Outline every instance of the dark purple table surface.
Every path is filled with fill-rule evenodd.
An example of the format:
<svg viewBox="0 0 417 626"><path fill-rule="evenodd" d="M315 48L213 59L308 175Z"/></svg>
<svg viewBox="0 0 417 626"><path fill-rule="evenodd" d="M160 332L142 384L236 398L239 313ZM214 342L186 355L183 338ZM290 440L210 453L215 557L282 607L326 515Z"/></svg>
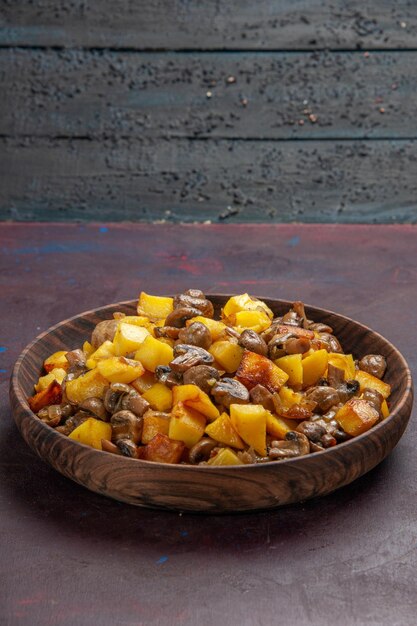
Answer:
<svg viewBox="0 0 417 626"><path fill-rule="evenodd" d="M298 299L351 316L381 332L401 350L416 373L417 283L417 226L211 225L112 225L0 224L1 260L0 417L0 503L1 507L0 618L1 624L50 625L240 624L403 625L416 623L417 510L416 427L413 417L400 444L383 463L361 479L329 496L271 512L222 516L201 516L139 509L93 494L58 474L30 451L15 427L8 403L8 383L13 363L25 345L42 330L74 314L112 302L135 298L141 289L162 295L195 286L210 292L244 292L287 299Z"/></svg>

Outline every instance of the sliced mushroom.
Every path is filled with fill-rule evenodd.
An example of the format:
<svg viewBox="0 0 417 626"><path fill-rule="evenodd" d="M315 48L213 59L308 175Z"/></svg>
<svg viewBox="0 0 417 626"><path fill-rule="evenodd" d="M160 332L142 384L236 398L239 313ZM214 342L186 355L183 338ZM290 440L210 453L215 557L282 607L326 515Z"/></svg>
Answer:
<svg viewBox="0 0 417 626"><path fill-rule="evenodd" d="M325 346L328 352L337 353L343 353L343 350L337 338L333 335L329 333L323 332L325 333L319 333L319 339Z"/></svg>
<svg viewBox="0 0 417 626"><path fill-rule="evenodd" d="M109 421L109 415L105 407L104 402L102 399L95 397L90 397L82 401L79 406L80 409L88 412L103 421Z"/></svg>
<svg viewBox="0 0 417 626"><path fill-rule="evenodd" d="M141 417L150 407L149 402L142 397L137 391L132 390L127 394L125 395L122 401L121 405L124 410L129 410L137 416Z"/></svg>
<svg viewBox="0 0 417 626"><path fill-rule="evenodd" d="M104 406L107 411L111 414L115 411L116 405L120 397L120 393L112 390L111 388L110 388L105 391L103 399Z"/></svg>
<svg viewBox="0 0 417 626"><path fill-rule="evenodd" d="M293 326L298 326L298 327L302 326L303 321L300 317L295 311L291 310L286 313L286 314L282 316L282 323Z"/></svg>
<svg viewBox="0 0 417 626"><path fill-rule="evenodd" d="M285 440L281 441L272 441L269 451L269 458L272 460L279 460L293 458L305 455L310 452L310 444L308 438L302 433L295 431L288 431L285 436Z"/></svg>
<svg viewBox="0 0 417 626"><path fill-rule="evenodd" d="M179 335L180 329L172 326L165 326L161 327L155 327L154 330L155 337L163 337L171 339L177 340Z"/></svg>
<svg viewBox="0 0 417 626"><path fill-rule="evenodd" d="M165 326L171 326L176 328L180 328L184 327L187 320L197 316L201 315L201 310L191 307L180 307L174 309L167 317L165 321Z"/></svg>
<svg viewBox="0 0 417 626"><path fill-rule="evenodd" d="M178 339L182 344L186 344L195 346L200 347L206 350L210 347L212 343L212 339L211 334L209 330L205 325L200 322L194 322L189 326L179 331Z"/></svg>
<svg viewBox="0 0 417 626"><path fill-rule="evenodd" d="M356 380L348 380L337 388L338 393L340 401L344 404L354 396L359 394L360 388L360 383Z"/></svg>
<svg viewBox="0 0 417 626"><path fill-rule="evenodd" d="M102 450L108 452L118 455L122 455L122 453L120 449L113 443L112 442L102 438L101 442L102 446Z"/></svg>
<svg viewBox="0 0 417 626"><path fill-rule="evenodd" d="M268 355L271 360L276 360L276 359L286 355L285 345L286 341L293 337L292 336L291 332L279 332L274 335L268 342Z"/></svg>
<svg viewBox="0 0 417 626"><path fill-rule="evenodd" d="M291 337L285 341L283 345L283 348L286 354L302 354L307 353L311 346L310 340L306 337Z"/></svg>
<svg viewBox="0 0 417 626"><path fill-rule="evenodd" d="M136 445L140 442L143 426L143 418L136 415L131 411L126 410L122 410L113 414L110 421L112 426L112 442L116 444L125 456L130 456L137 457Z"/></svg>
<svg viewBox="0 0 417 626"><path fill-rule="evenodd" d="M330 386L337 389L341 385L344 383L345 374L343 370L329 363L328 366L327 381Z"/></svg>
<svg viewBox="0 0 417 626"><path fill-rule="evenodd" d="M56 430L68 436L73 430L85 421L92 415L84 411L77 411L74 415L70 416L65 422L65 423L57 427Z"/></svg>
<svg viewBox="0 0 417 626"><path fill-rule="evenodd" d="M105 320L97 324L92 334L91 343L94 348L98 348L105 340L113 341L118 325L119 321L114 319L112 320Z"/></svg>
<svg viewBox="0 0 417 626"><path fill-rule="evenodd" d="M211 392L216 402L226 408L229 408L231 404L245 404L249 402L249 392L245 386L237 380L229 378L223 378L214 385Z"/></svg>
<svg viewBox="0 0 417 626"><path fill-rule="evenodd" d="M305 311L304 305L301 301L297 301L293 303L292 307L293 311L297 314L300 321L300 325L304 328L307 329L309 326L310 322L307 318Z"/></svg>
<svg viewBox="0 0 417 626"><path fill-rule="evenodd" d="M273 395L267 388L260 384L258 384L250 390L250 397L251 401L255 404L262 405L266 409L273 412L275 411L275 407L273 399Z"/></svg>
<svg viewBox="0 0 417 626"><path fill-rule="evenodd" d="M321 424L317 422L303 421L297 426L296 430L301 433L305 435L310 441L316 443L320 443L322 438L327 432L326 428Z"/></svg>
<svg viewBox="0 0 417 626"><path fill-rule="evenodd" d="M205 365L199 365L189 368L183 375L183 384L194 384L208 394L210 393L212 388L220 376L219 371L213 367Z"/></svg>
<svg viewBox="0 0 417 626"><path fill-rule="evenodd" d="M198 464L203 461L207 461L209 458L212 451L219 443L209 437L205 437L195 444L189 451L189 460L191 464Z"/></svg>
<svg viewBox="0 0 417 626"><path fill-rule="evenodd" d="M214 357L208 352L202 348L196 346L185 344L179 344L174 347L174 354L175 358L169 364L172 370L177 373L183 373L191 367L202 364L209 365L214 362Z"/></svg>
<svg viewBox="0 0 417 626"><path fill-rule="evenodd" d="M268 347L266 343L263 338L254 331L250 329L245 329L239 337L238 344L242 347L250 351L261 355L262 356L267 356L268 352Z"/></svg>
<svg viewBox="0 0 417 626"><path fill-rule="evenodd" d="M177 295L174 299L174 308L190 307L199 310L199 314L209 318L212 318L214 314L214 308L212 304L205 296L201 291L193 290L189 290L183 294Z"/></svg>
<svg viewBox="0 0 417 626"><path fill-rule="evenodd" d="M384 399L382 395L377 390L369 388L365 388L361 397L368 402L372 406L376 409L380 416L382 415L381 410L382 403Z"/></svg>
<svg viewBox="0 0 417 626"><path fill-rule="evenodd" d="M360 369L380 379L384 376L387 364L385 357L381 355L374 354L370 354L363 357L359 362L359 369Z"/></svg>
<svg viewBox="0 0 417 626"><path fill-rule="evenodd" d="M182 383L182 375L172 371L171 367L167 366L157 366L155 370L155 377L158 382L164 383L167 387L171 388Z"/></svg>
<svg viewBox="0 0 417 626"><path fill-rule="evenodd" d="M306 393L306 397L310 400L316 402L316 410L323 413L327 411L333 406L339 403L339 396L337 390L329 386L316 386L309 389Z"/></svg>
<svg viewBox="0 0 417 626"><path fill-rule="evenodd" d="M37 414L39 419L46 424L54 428L59 425L63 417L61 405L57 404L53 404L43 408Z"/></svg>
<svg viewBox="0 0 417 626"><path fill-rule="evenodd" d="M65 357L68 362L70 366L83 367L85 367L86 362L86 358L84 353L81 349L77 349L66 353Z"/></svg>
<svg viewBox="0 0 417 626"><path fill-rule="evenodd" d="M315 331L319 333L326 333L333 334L333 328L326 324L322 323L310 323L308 327L311 330Z"/></svg>
<svg viewBox="0 0 417 626"><path fill-rule="evenodd" d="M117 447L118 447L122 455L132 458L139 458L138 449L137 445L129 439L120 439L117 443Z"/></svg>

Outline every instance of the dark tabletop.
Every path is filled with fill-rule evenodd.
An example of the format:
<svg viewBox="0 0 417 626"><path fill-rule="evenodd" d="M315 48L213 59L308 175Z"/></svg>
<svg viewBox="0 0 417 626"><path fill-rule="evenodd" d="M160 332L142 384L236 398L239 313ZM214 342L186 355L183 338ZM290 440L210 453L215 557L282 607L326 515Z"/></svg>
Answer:
<svg viewBox="0 0 417 626"><path fill-rule="evenodd" d="M1 551L0 620L1 624L48 625L230 624L235 625L301 624L330 625L371 624L414 625L417 607L415 573L417 564L416 427L413 419L395 451L379 466L353 484L329 496L270 512L221 516L181 514L135 508L91 493L57 473L33 454L15 428L8 402L8 382L13 364L22 349L36 334L64 318L108 303L135 298L141 289L162 295L195 286L210 292L249 292L255 295L301 300L348 315L382 333L398 347L416 373L417 281L416 226L208 225L108 225L4 224L0 225L1 271L0 275L2 332L0 344L1 409L0 430L0 523Z"/></svg>

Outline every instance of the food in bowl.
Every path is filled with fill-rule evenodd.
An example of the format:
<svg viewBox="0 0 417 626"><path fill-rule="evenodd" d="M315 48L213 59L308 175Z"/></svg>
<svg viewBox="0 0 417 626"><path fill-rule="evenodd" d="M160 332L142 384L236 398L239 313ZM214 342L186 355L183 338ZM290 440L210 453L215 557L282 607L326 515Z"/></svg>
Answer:
<svg viewBox="0 0 417 626"><path fill-rule="evenodd" d="M391 392L390 385L383 381L387 363L380 354L353 355L344 353L330 326L307 318L303 304L296 301L285 314L276 318L265 302L247 294L233 296L225 303L218 320L214 315L214 306L200 290L191 289L173 298L140 294L136 315L114 314L113 319L100 322L94 329L90 340L74 350L55 352L44 361L45 374L39 378L29 404L40 420L73 440L110 453L156 462L216 466L260 463L290 459L325 450L366 432L389 415L387 400Z"/></svg>

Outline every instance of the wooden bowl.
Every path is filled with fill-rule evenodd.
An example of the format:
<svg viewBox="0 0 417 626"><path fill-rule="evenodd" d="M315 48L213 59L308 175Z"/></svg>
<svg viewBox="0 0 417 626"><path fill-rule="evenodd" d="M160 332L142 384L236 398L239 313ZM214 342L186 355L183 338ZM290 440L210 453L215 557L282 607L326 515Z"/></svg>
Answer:
<svg viewBox="0 0 417 626"><path fill-rule="evenodd" d="M380 353L387 358L388 366L385 380L391 384L393 390L390 400L391 415L367 433L325 451L294 459L261 464L224 467L204 467L185 465L170 465L131 459L96 450L71 440L43 423L30 410L27 401L41 372L43 360L54 351L79 347L90 335L95 324L104 319L110 319L114 310L134 314L136 301L111 305L87 312L60 323L40 335L23 351L14 368L10 388L11 404L15 420L26 442L43 459L64 475L93 491L134 505L186 511L219 513L273 508L327 494L351 482L373 468L389 454L403 434L411 412L413 396L411 373L403 356L390 342L377 333L357 322L332 312L312 307L305 307L309 318L332 326L345 351L359 357L369 353ZM285 313L292 303L281 300L264 299L275 315ZM221 295L209 295L218 312L229 296Z"/></svg>

